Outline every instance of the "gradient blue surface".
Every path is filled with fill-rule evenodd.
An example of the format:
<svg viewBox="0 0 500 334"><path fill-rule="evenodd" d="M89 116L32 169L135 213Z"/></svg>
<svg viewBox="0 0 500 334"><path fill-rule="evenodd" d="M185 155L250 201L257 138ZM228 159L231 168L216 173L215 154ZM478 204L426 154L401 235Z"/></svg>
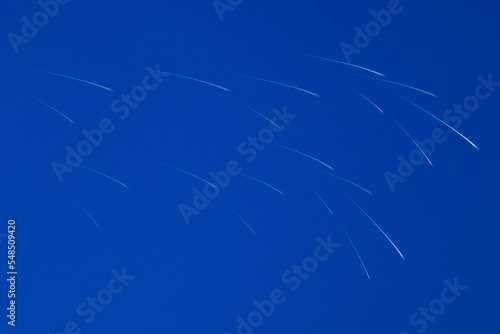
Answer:
<svg viewBox="0 0 500 334"><path fill-rule="evenodd" d="M307 333L498 333L499 179L498 139L500 79L498 36L500 4L491 0L479 3L414 1L289 2L217 1L219 13L212 2L72 1L63 5L34 36L13 47L8 33L22 35L23 17L31 21L41 7L35 0L4 4L1 15L2 51L0 150L3 159L0 183L2 277L7 277L7 220L16 219L16 327L7 324L8 284L1 279L2 333ZM193 207L194 188L203 191L206 183L178 169L215 183L208 173L221 171L234 159L245 174L281 190L285 196L254 180L236 174L187 225L178 207L182 203ZM387 171L398 175L399 157L408 159L417 148L391 117L415 140L423 141L441 128L443 140L429 156L433 166L424 161L391 187L386 179ZM65 164L67 145L73 149L87 137L81 132L99 128L104 120L109 131L73 171L56 176L53 161ZM130 94L154 68L223 86L227 90L178 76L158 76L158 84L126 116L121 94ZM398 12L358 50L347 57L340 45L355 44L357 26L363 31L379 12L388 8ZM469 116L442 119L448 108L473 100L479 84L482 98ZM274 133L274 137L260 152L242 154L249 137ZM285 110L292 115L280 132L270 132L268 119ZM340 244L331 254L321 249L322 261L310 260L318 250L318 238ZM479 147L478 151L458 134L399 96L409 99L453 127ZM259 318L255 304L273 298L279 301ZM359 68L303 55L306 54L354 64L386 74L384 78ZM357 203L399 248L405 260L371 221L348 197ZM432 92L435 96L370 78L389 80ZM93 85L39 71L58 73L109 87L111 91ZM288 272L305 260L310 274ZM314 160L277 145L300 151L333 167L335 172ZM259 80L252 76L302 88L315 94ZM325 173L330 173L368 189L374 195ZM352 88L382 108L384 115ZM356 252L362 259L371 279L367 278ZM98 297L96 308L88 305L90 299ZM494 83L485 88L489 76Z"/></svg>

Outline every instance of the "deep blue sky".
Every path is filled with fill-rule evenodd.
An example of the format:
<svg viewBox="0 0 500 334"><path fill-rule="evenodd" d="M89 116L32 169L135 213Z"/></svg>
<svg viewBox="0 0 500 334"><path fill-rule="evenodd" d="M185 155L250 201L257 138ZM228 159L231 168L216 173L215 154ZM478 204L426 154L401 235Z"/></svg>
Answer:
<svg viewBox="0 0 500 334"><path fill-rule="evenodd" d="M407 98L442 120L446 111L475 93L481 77L500 82L498 38L500 5L493 0L479 3L416 1L359 1L344 2L232 1L236 6L219 16L211 1L186 2L84 1L73 0L62 6L35 35L13 48L8 33L22 35L23 17L31 22L41 6L34 0L3 5L0 23L2 34L0 152L4 160L0 172L1 254L3 263L7 262L6 246L7 220L13 216L17 222L17 328L11 328L2 312L2 333L59 333L73 320L83 333L237 333L237 317L247 318L255 309L253 302L268 299L274 289L282 290L286 299L253 333L418 333L424 325L410 325L408 318L421 307L439 306L445 279L468 287L426 327L425 333L498 333L499 219L498 137L500 85L478 90L485 97L468 117L447 121L480 149L476 149L458 134L399 96ZM213 182L208 173L222 171L230 160L238 161L243 173L281 190L285 196L245 176L232 176L228 186L186 225L178 208L181 202L192 206L193 188L202 190L206 183L178 169ZM434 166L424 162L391 191L383 173L398 173L399 156L408 160L416 142L431 137L436 128L447 138L429 157ZM81 131L95 129L107 118L114 128L60 183L52 167L54 160L64 164L68 146L74 149L85 137ZM230 91L175 75L166 76L127 117L113 111L113 102L143 83L147 66L220 85ZM313 254L319 238L328 239L341 245L293 292L281 276ZM89 297L95 297L123 267L134 279L89 323L75 311ZM284 108L295 117L252 159L237 152L240 144L271 125L265 120ZM357 52L346 58L340 43L354 44L356 32L374 19L370 12L389 8L399 12ZM304 53L350 63L383 73L385 77L351 66L309 57ZM432 92L434 96L371 78L389 80ZM404 256L405 262L390 242L348 196L388 235ZM111 90L39 71L55 73L99 84ZM318 95L251 78L262 78L301 88ZM1 287L3 313L8 304L6 280ZM335 172L314 160L277 145L300 151L333 167ZM325 173L330 173L368 189L374 195ZM356 249L371 277L368 281ZM359 92L383 110L384 114L355 91ZM100 173L125 184L127 188Z"/></svg>

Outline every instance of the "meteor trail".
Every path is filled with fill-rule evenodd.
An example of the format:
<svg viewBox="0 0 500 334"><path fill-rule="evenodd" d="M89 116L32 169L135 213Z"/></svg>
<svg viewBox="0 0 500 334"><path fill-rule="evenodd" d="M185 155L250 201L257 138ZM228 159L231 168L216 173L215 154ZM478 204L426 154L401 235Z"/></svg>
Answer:
<svg viewBox="0 0 500 334"><path fill-rule="evenodd" d="M260 183L274 190L284 196L285 194L283 192L276 188L262 181L257 179L241 173L238 175L241 175L248 178Z"/></svg>
<svg viewBox="0 0 500 334"><path fill-rule="evenodd" d="M376 80L404 87L418 91L429 95L434 97L438 97L436 95L427 91L414 87L400 83L386 80L382 79L365 76L364 75L352 74L353 75L362 77L374 80Z"/></svg>
<svg viewBox="0 0 500 334"><path fill-rule="evenodd" d="M86 213L89 218L93 221L98 228L100 228L100 226L98 224L90 214L80 205L77 201L70 197L70 198L80 209Z"/></svg>
<svg viewBox="0 0 500 334"><path fill-rule="evenodd" d="M270 83L272 83L283 86L301 91L314 96L319 97L320 97L319 95L310 91L294 86L270 80L259 78L251 76L243 75L239 75L241 76Z"/></svg>
<svg viewBox="0 0 500 334"><path fill-rule="evenodd" d="M80 165L79 167L81 167L87 170L94 172L111 180L119 184L127 189L129 189L129 187L123 183L112 177L110 177L110 176L100 172L84 166Z"/></svg>
<svg viewBox="0 0 500 334"><path fill-rule="evenodd" d="M321 59L325 60L342 64L350 66L367 71L383 77L385 77L385 75L379 72L363 67L349 63L344 62L328 58L313 55L305 54L300 54L302 55L315 58Z"/></svg>
<svg viewBox="0 0 500 334"><path fill-rule="evenodd" d="M377 105L364 95L359 92L356 90L352 88L350 89L352 90L358 94L370 103L375 107L382 113L384 113L384 111Z"/></svg>
<svg viewBox="0 0 500 334"><path fill-rule="evenodd" d="M346 230L344 226L338 218L336 218L336 219L343 229L357 256L362 265L367 276L369 280L371 280L368 272L363 260L362 259L358 251ZM318 197L323 203L329 211L332 216L334 215L329 207L320 195L311 187L311 189Z"/></svg>
<svg viewBox="0 0 500 334"><path fill-rule="evenodd" d="M238 218L244 222L246 226L250 229L253 234L255 235L255 232L254 231L248 223L233 209L228 203L224 201L231 211L233 211L233 212L237 217L238 215Z"/></svg>
<svg viewBox="0 0 500 334"><path fill-rule="evenodd" d="M406 98L400 95L398 95L402 98L412 104L437 120L452 130L459 135L468 142L475 148L478 150L480 150L479 149L476 145L463 135L447 123L443 121L439 118L429 112L423 108Z"/></svg>
<svg viewBox="0 0 500 334"><path fill-rule="evenodd" d="M237 102L247 108L259 115L268 121L272 124L277 128L279 129L280 127L278 125L268 118L254 109L243 103L238 100L234 99Z"/></svg>
<svg viewBox="0 0 500 334"><path fill-rule="evenodd" d="M316 161L321 164L325 166L331 170L335 170L332 167L325 163L311 156L296 150L277 144L273 144L273 145L289 150L304 156Z"/></svg>
<svg viewBox="0 0 500 334"><path fill-rule="evenodd" d="M311 187L310 187L311 189L317 196L322 202L328 210L333 217L333 213L331 209L330 208L319 194Z"/></svg>
<svg viewBox="0 0 500 334"><path fill-rule="evenodd" d="M46 103L35 97L29 94L26 95L28 95L34 99L48 107L56 112L65 118L69 121L74 124L74 122L72 120L62 113L55 108Z"/></svg>
<svg viewBox="0 0 500 334"><path fill-rule="evenodd" d="M425 153L415 141L408 133L400 124L400 123L395 120L392 116L387 114L399 127L410 139L421 152L425 157L432 167L432 163L428 157ZM385 112L373 102L365 96L359 92L351 88L354 91L360 95L364 98L374 106L380 111L383 113Z"/></svg>
<svg viewBox="0 0 500 334"><path fill-rule="evenodd" d="M370 282L371 280L371 279L366 267L358 251L346 230L343 224L337 219L340 224L342 227L350 243L355 251L356 254L363 267L364 270Z"/></svg>
<svg viewBox="0 0 500 334"><path fill-rule="evenodd" d="M113 92L113 90L104 86L88 81L69 76L64 75L50 72L41 70L30 69L30 70L43 73L52 75L66 78L78 81L92 85L106 90L109 91Z"/></svg>
<svg viewBox="0 0 500 334"><path fill-rule="evenodd" d="M425 157L431 166L433 166L433 165L429 158L425 153L415 141L407 132L392 116L388 115L400 128L410 139L420 151Z"/></svg>
<svg viewBox="0 0 500 334"><path fill-rule="evenodd" d="M357 184L348 180L333 174L318 170L318 171L333 177L339 179L352 185L359 188L360 189L373 196L373 193Z"/></svg>
<svg viewBox="0 0 500 334"><path fill-rule="evenodd" d="M228 92L230 92L230 90L221 86L205 81L198 79L190 77L172 73L170 72L162 72L169 75L176 76L178 77L187 79L202 83L218 88Z"/></svg>
<svg viewBox="0 0 500 334"><path fill-rule="evenodd" d="M379 230L387 239L389 241L399 254L404 261L405 259L403 255L397 247L388 236L380 227L364 210L353 200L347 195L346 195L358 208L360 210L366 215L366 217L370 219L370 220Z"/></svg>
<svg viewBox="0 0 500 334"><path fill-rule="evenodd" d="M159 164L176 170L191 176L200 180L216 189L218 189L218 187L212 183L202 178L184 170L177 168L167 164L159 163Z"/></svg>

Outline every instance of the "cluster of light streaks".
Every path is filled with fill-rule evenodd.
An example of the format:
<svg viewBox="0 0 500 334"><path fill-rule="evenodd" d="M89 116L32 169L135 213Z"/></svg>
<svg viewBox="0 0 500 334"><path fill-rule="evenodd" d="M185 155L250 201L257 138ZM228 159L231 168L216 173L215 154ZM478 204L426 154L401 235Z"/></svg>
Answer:
<svg viewBox="0 0 500 334"><path fill-rule="evenodd" d="M387 113L366 94L361 92L357 89L351 87L349 88L382 114L389 116L398 127L412 142L420 151L432 167L432 162L415 140L394 117ZM311 187L312 192L317 196L328 211L339 223L362 266L368 279L371 280L366 265L345 226L335 214L327 203L319 193ZM346 194L346 196L359 211L370 221L392 246L403 260L405 259L401 251L387 234L361 206ZM318 98L321 96L309 90L278 81L246 75L238 75L243 77L276 85L311 95ZM351 75L394 85L419 92L434 97L436 95L420 88L397 82L384 79L357 74ZM465 140L475 148L479 149L473 142L448 124L414 102L405 97L398 95L403 99L443 124ZM385 75L369 68L324 57L304 54L304 56L328 61L362 70L381 77L385 77ZM208 81L170 72L163 72L175 77L192 81L203 84L231 93L231 90L220 85ZM290 147L274 143L273 145L310 159L329 169L334 172L334 168L322 160ZM187 170L167 164L159 163L161 165L185 174L214 188L219 189L217 185ZM32 70L42 73L73 80L84 83L112 92L110 88L83 79L41 70ZM372 196L372 192L354 182L329 172L318 170L320 172L357 188ZM284 192L264 181L248 175L240 173L239 175L263 185L285 197ZM275 126L278 127L275 122L245 103L234 98L232 99L238 103ZM84 169L104 177L128 189L127 185L108 175L88 167L80 166ZM240 214L226 201L222 200L226 205L247 227L255 235L255 231ZM30 95L34 99L57 113L73 124L73 120L52 106L38 98ZM71 198L74 203L91 219L98 228L100 227L96 220L78 202Z"/></svg>

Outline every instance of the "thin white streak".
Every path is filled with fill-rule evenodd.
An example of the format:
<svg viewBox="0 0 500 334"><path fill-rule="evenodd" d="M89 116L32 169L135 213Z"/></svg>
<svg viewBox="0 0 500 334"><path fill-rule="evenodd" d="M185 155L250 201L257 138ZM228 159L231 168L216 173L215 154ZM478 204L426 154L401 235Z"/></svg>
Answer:
<svg viewBox="0 0 500 334"><path fill-rule="evenodd" d="M43 101L29 94L26 95L28 95L39 102L43 104L51 109L55 111L62 116L72 123L74 124L74 122L68 117L59 111L55 108L51 106Z"/></svg>
<svg viewBox="0 0 500 334"><path fill-rule="evenodd" d="M86 80L80 79L73 77L55 73L50 72L41 70L30 69L33 71L39 72L52 75L66 78L89 84L106 90L113 92L113 90L104 86L91 82Z"/></svg>
<svg viewBox="0 0 500 334"><path fill-rule="evenodd" d="M84 166L80 165L79 167L81 167L90 171L94 172L111 180L119 184L127 189L129 189L129 187L123 183L114 178L110 176L100 172Z"/></svg>
<svg viewBox="0 0 500 334"><path fill-rule="evenodd" d="M475 148L478 150L480 149L471 141L470 140L455 129L452 127L450 125L434 115L418 105L406 98L400 95L399 96L415 106L434 118L446 126L459 135L468 142Z"/></svg>
<svg viewBox="0 0 500 334"><path fill-rule="evenodd" d="M370 219L370 220L379 230L386 238L392 245L396 250L402 258L404 261L405 259L403 255L398 248L388 236L373 219L351 198L347 195L346 195L358 208L360 210L364 213L366 217Z"/></svg>
<svg viewBox="0 0 500 334"><path fill-rule="evenodd" d="M349 63L336 60L328 58L313 55L305 54L300 54L302 55L320 59L326 60L350 66L367 71L383 77L385 77L385 75L379 72L363 67Z"/></svg>
<svg viewBox="0 0 500 334"><path fill-rule="evenodd" d="M276 188L262 181L257 179L241 173L239 175L243 176L260 183L274 190L284 196L286 195L283 192Z"/></svg>
<svg viewBox="0 0 500 334"><path fill-rule="evenodd" d="M172 73L170 72L162 72L173 76L175 76L191 80L206 84L223 90L229 92L230 92L230 90L221 86L215 84L202 80L186 76Z"/></svg>

